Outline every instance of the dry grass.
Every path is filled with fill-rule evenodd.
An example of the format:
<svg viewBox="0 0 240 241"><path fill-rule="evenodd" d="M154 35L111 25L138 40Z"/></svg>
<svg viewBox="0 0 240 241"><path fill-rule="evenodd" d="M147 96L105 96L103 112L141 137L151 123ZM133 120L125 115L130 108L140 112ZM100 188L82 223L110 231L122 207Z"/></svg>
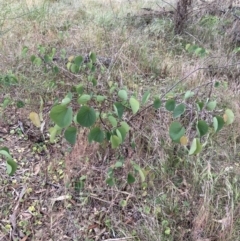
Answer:
<svg viewBox="0 0 240 241"><path fill-rule="evenodd" d="M1 3L0 40L1 57L0 68L1 76L11 72L15 74L18 80L18 85L8 87L0 83L0 104L8 96L12 101L6 109L1 108L0 125L0 144L8 146L19 163L18 172L12 177L6 176L4 161L0 166L0 205L1 209L0 228L0 240L90 240L143 240L166 241L172 240L213 241L239 240L240 232L240 179L239 155L240 151L239 72L239 53L234 53L229 34L224 35L221 31L221 27L228 27L232 20L228 15L220 16L216 23L212 24L211 16L203 23L200 15L205 13L201 10L193 19L195 24L188 23L186 31L182 36L173 35L173 19L154 19L148 26L133 20L139 13L141 7L159 8L159 4L171 10L171 5L149 1L93 1L42 1L13 1L9 4ZM52 126L48 114L57 96L60 100L65 95L70 86L84 80L76 79L72 80L61 73L55 76L50 73L44 73L41 68L33 68L29 60L21 56L22 46L28 46L30 54L36 54L36 49L39 44L59 50L65 49L68 57L76 53L84 55L93 50L100 56L114 58L116 64L98 76L99 88L103 88L107 81L117 82L121 86L126 86L141 97L145 90L149 89L155 94L163 94L180 79L190 75L172 91L183 92L189 89L198 90L199 96L208 97L209 89L204 87L206 83L218 81L222 85L212 91L211 96L218 101L218 109L231 108L235 114L235 122L221 131L218 135L210 137L200 156L188 156L182 148L172 143L169 137L168 129L172 119L168 112L160 111L146 111L132 123L134 130L133 139L129 141L118 151L113 151L107 146L88 144L86 134L83 130L79 135L76 144L73 148L61 140L55 145L39 142L40 132L28 121L28 116L31 111L39 111L39 95L45 101L43 114L48 126ZM145 183L141 183L140 177L136 176L136 182L130 186L126 183L128 172L134 172L131 161L140 165L146 177ZM187 43L196 44L208 50L209 54L205 57L201 58L184 50ZM110 167L114 167L116 162L124 159L124 167L115 169L116 186L111 187L105 185ZM25 129L34 137L26 140L17 125L19 120L23 122ZM16 100L22 100L27 104L21 109L15 108ZM133 148L130 142L134 139L138 148Z"/></svg>

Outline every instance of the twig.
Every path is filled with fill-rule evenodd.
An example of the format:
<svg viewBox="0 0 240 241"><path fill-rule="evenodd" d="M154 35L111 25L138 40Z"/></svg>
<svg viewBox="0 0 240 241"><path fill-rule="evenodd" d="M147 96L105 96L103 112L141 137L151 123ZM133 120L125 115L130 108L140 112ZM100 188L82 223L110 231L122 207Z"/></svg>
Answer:
<svg viewBox="0 0 240 241"><path fill-rule="evenodd" d="M169 5L176 11L178 10L171 4L163 0L162 0L163 2ZM161 8L158 3L157 5Z"/></svg>
<svg viewBox="0 0 240 241"><path fill-rule="evenodd" d="M24 186L21 191L20 195L19 195L17 203L12 214L9 219L10 219L10 224L11 222L13 232L15 233L17 228L17 215L18 209L20 202L21 201L23 197L26 192L27 188L27 186Z"/></svg>
<svg viewBox="0 0 240 241"><path fill-rule="evenodd" d="M196 40L198 42L202 45L203 45L203 43L193 35L186 31L183 32L185 33Z"/></svg>
<svg viewBox="0 0 240 241"><path fill-rule="evenodd" d="M99 114L99 118L101 122L105 128L105 130L106 128L109 132L110 130L109 126L105 123L104 122L102 119L101 115L102 111L102 109Z"/></svg>
<svg viewBox="0 0 240 241"><path fill-rule="evenodd" d="M98 195L95 194L90 194L89 196L94 199L107 203L111 205L112 207L112 202L102 199L96 196ZM114 203L113 205L115 205Z"/></svg>

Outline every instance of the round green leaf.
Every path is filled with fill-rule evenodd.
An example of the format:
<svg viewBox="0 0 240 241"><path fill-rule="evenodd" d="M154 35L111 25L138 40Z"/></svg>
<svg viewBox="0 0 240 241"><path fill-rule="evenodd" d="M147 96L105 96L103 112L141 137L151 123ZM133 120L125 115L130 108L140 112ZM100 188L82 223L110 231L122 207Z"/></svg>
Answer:
<svg viewBox="0 0 240 241"><path fill-rule="evenodd" d="M47 64L48 63L53 60L51 58L49 55L44 55L44 60Z"/></svg>
<svg viewBox="0 0 240 241"><path fill-rule="evenodd" d="M130 173L128 173L127 179L127 183L130 184L134 183L135 181L135 180L134 176Z"/></svg>
<svg viewBox="0 0 240 241"><path fill-rule="evenodd" d="M82 95L84 91L84 88L82 84L78 84L80 85L76 86L76 90L79 95Z"/></svg>
<svg viewBox="0 0 240 241"><path fill-rule="evenodd" d="M50 117L58 126L63 128L69 126L71 124L72 120L73 112L71 107L67 107L64 105L56 105L58 106L54 106L50 112Z"/></svg>
<svg viewBox="0 0 240 241"><path fill-rule="evenodd" d="M133 97L131 97L129 101L133 114L136 114L138 111L140 107L140 105L138 101L139 100L137 100Z"/></svg>
<svg viewBox="0 0 240 241"><path fill-rule="evenodd" d="M81 95L78 99L78 103L80 104L84 104L91 100L91 96L86 94Z"/></svg>
<svg viewBox="0 0 240 241"><path fill-rule="evenodd" d="M91 144L92 141L99 142L99 143L103 142L104 138L104 132L98 127L96 127L92 129L91 130L88 136L88 140Z"/></svg>
<svg viewBox="0 0 240 241"><path fill-rule="evenodd" d="M69 127L65 130L64 135L65 139L71 144L74 145L76 141L77 133L77 128L75 127Z"/></svg>
<svg viewBox="0 0 240 241"><path fill-rule="evenodd" d="M100 102L104 101L106 98L106 96L97 95L96 98L97 101Z"/></svg>
<svg viewBox="0 0 240 241"><path fill-rule="evenodd" d="M212 101L208 102L207 106L206 106L209 111L210 111L214 110L217 104L217 102L215 101Z"/></svg>
<svg viewBox="0 0 240 241"><path fill-rule="evenodd" d="M223 128L224 124L224 119L222 117L218 116L217 116L213 118L213 125L215 132L217 132L221 130Z"/></svg>
<svg viewBox="0 0 240 241"><path fill-rule="evenodd" d="M113 177L111 177L107 179L106 182L110 187L114 186L115 182Z"/></svg>
<svg viewBox="0 0 240 241"><path fill-rule="evenodd" d="M8 175L12 175L16 172L17 168L17 163L12 159L8 159L6 164L7 166L7 171Z"/></svg>
<svg viewBox="0 0 240 241"><path fill-rule="evenodd" d="M96 119L96 114L95 110L91 107L87 106L82 106L78 112L77 115L77 122L81 125L85 127L89 127L93 125L95 123Z"/></svg>
<svg viewBox="0 0 240 241"><path fill-rule="evenodd" d="M227 109L225 111L226 118L227 116L226 124L228 125L233 123L234 121L234 113L231 111L233 110Z"/></svg>
<svg viewBox="0 0 240 241"><path fill-rule="evenodd" d="M26 105L25 104L23 101L19 100L17 102L17 106L18 108L22 108Z"/></svg>
<svg viewBox="0 0 240 241"><path fill-rule="evenodd" d="M170 235L171 233L171 229L168 227L167 227L164 232L166 236L167 235Z"/></svg>
<svg viewBox="0 0 240 241"><path fill-rule="evenodd" d="M203 136L208 132L208 126L206 122L202 120L201 120L199 121L198 121L197 125L197 129L201 138Z"/></svg>
<svg viewBox="0 0 240 241"><path fill-rule="evenodd" d="M173 111L175 109L176 103L174 99L171 99L167 100L167 101L165 105L165 108L169 111Z"/></svg>
<svg viewBox="0 0 240 241"><path fill-rule="evenodd" d="M159 109L161 106L161 102L160 98L155 98L153 105L153 106L155 109Z"/></svg>
<svg viewBox="0 0 240 241"><path fill-rule="evenodd" d="M69 92L62 101L62 105L67 105L71 102L72 98L72 94L73 93Z"/></svg>
<svg viewBox="0 0 240 241"><path fill-rule="evenodd" d="M79 65L78 67L76 64L71 64L70 67L70 71L73 73L78 73L79 69Z"/></svg>
<svg viewBox="0 0 240 241"><path fill-rule="evenodd" d="M193 96L194 96L194 92L190 91L187 91L184 96L184 99L187 99Z"/></svg>
<svg viewBox="0 0 240 241"><path fill-rule="evenodd" d="M117 161L114 166L117 168L122 167L123 167L123 162L121 161Z"/></svg>
<svg viewBox="0 0 240 241"><path fill-rule="evenodd" d="M42 59L38 57L36 57L33 62L35 65L40 66L42 63Z"/></svg>
<svg viewBox="0 0 240 241"><path fill-rule="evenodd" d="M36 58L36 56L35 55L31 55L30 59L32 63L33 63Z"/></svg>
<svg viewBox="0 0 240 241"><path fill-rule="evenodd" d="M113 127L116 127L117 125L117 121L115 117L111 116L109 116L108 119L110 123L111 123Z"/></svg>
<svg viewBox="0 0 240 241"><path fill-rule="evenodd" d="M127 133L130 129L129 125L125 122L124 121L119 123L121 124L121 128L122 126L126 132Z"/></svg>
<svg viewBox="0 0 240 241"><path fill-rule="evenodd" d="M180 138L185 134L185 128L180 124L182 123L176 122L172 122L170 126L169 131L170 138L174 141L175 141L179 142Z"/></svg>
<svg viewBox="0 0 240 241"><path fill-rule="evenodd" d="M125 200L120 200L119 204L120 204L121 207L126 207L127 205L127 201Z"/></svg>
<svg viewBox="0 0 240 241"><path fill-rule="evenodd" d="M6 108L10 102L10 99L8 98L4 98L4 100L2 106L4 108Z"/></svg>
<svg viewBox="0 0 240 241"><path fill-rule="evenodd" d="M113 149L118 147L121 143L121 139L117 136L116 135L112 135L110 139L111 145Z"/></svg>
<svg viewBox="0 0 240 241"><path fill-rule="evenodd" d="M118 95L122 100L127 100L128 98L128 96L126 90L119 90Z"/></svg>
<svg viewBox="0 0 240 241"><path fill-rule="evenodd" d="M75 56L74 63L74 64L78 66L79 68L80 66L81 65L83 61L83 57L81 56L77 56L76 58Z"/></svg>
<svg viewBox="0 0 240 241"><path fill-rule="evenodd" d="M182 115L185 111L185 106L182 102L182 104L180 104L177 106L176 107L173 112L173 117L176 118Z"/></svg>

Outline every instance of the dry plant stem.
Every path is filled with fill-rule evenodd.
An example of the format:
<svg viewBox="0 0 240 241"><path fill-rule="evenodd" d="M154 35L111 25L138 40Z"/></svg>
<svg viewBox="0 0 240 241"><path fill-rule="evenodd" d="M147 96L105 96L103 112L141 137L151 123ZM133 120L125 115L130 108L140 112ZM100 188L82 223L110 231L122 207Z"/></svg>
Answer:
<svg viewBox="0 0 240 241"><path fill-rule="evenodd" d="M203 43L193 35L186 31L183 32L185 33L194 39L202 45L203 45Z"/></svg>
<svg viewBox="0 0 240 241"><path fill-rule="evenodd" d="M111 207L114 205L116 205L112 202L110 202L100 198L95 194L90 194L90 197L94 199L98 200L102 202L110 204L110 208Z"/></svg>
<svg viewBox="0 0 240 241"><path fill-rule="evenodd" d="M106 125L102 119L101 115L102 111L100 111L99 116L101 122L105 128L106 129L109 131L110 131L109 125L108 127L107 124Z"/></svg>
<svg viewBox="0 0 240 241"><path fill-rule="evenodd" d="M170 3L163 0L162 0L163 2L169 5L176 11L178 10L171 4ZM161 8L158 3L157 6L159 6Z"/></svg>
<svg viewBox="0 0 240 241"><path fill-rule="evenodd" d="M12 227L13 230L12 230L15 234L17 227L17 216L18 208L23 197L26 192L27 188L27 186L25 186L23 187L18 199L17 203L15 207L12 215L10 215L10 220Z"/></svg>

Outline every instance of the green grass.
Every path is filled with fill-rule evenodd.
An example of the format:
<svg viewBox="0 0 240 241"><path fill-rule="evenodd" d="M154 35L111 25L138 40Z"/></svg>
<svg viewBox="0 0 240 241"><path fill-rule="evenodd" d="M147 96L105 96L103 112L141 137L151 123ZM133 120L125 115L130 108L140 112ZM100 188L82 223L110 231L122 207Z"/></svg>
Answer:
<svg viewBox="0 0 240 241"><path fill-rule="evenodd" d="M6 129L0 144L8 146L20 166L15 176L7 177L4 166L0 165L1 189L3 196L0 203L2 209L0 227L0 239L10 240L12 222L9 218L17 204L18 196L24 186L28 188L18 208L17 229L23 233L17 240L28 236L28 240L106 240L111 239L167 241L184 240L202 241L213 240L240 240L240 189L239 98L235 87L239 80L232 77L238 70L239 56L232 51L236 46L230 43L229 36L221 31L221 26L229 24L225 15L219 18L207 15L195 18L193 22L187 25L186 32L181 36L175 36L173 29L174 25L172 18L155 19L148 25L134 20L141 12L141 7L150 7L159 10L158 2L136 1L41 1L30 4L24 1L14 1L10 4L1 3L0 12L0 58L0 129ZM183 148L171 142L168 131L172 119L168 112L145 112L142 120L133 123L136 128L133 138L137 146L135 150L127 145L129 156L125 157L125 167L116 170L117 185L109 188L105 182L108 168L122 158L120 154L94 144L88 145L84 131L79 137L76 146L72 147L60 140L55 146L47 143L44 150L36 143L41 135L39 129L33 127L28 118L31 111L40 112L40 97L44 99L43 118L46 122L45 135L53 124L49 119L49 112L52 106L63 98L73 86L86 81L86 76L82 75L72 78L62 72L55 74L48 70L33 65L29 58L33 54L37 55L37 45L45 45L47 49L56 48L58 57L62 49L66 50L66 58L78 54L86 55L92 50L99 56L116 59L116 64L98 75L101 89L110 81L126 87L140 96L149 88L154 95L163 94L178 81L200 67L207 68L210 64L216 67L231 65L227 68L220 68L214 77L209 75L206 69L195 72L173 90L177 93L192 89L211 81L227 82L228 86L213 90L212 96L218 101L219 109L229 107L235 112L235 122L210 138L203 151L199 156L189 156ZM129 164L131 160L139 164L146 174L146 181L143 185L137 175L135 184L126 185L126 176L129 171L133 172ZM197 45L208 50L209 54L202 58L184 48L188 43ZM32 136L27 142L14 128L19 119ZM17 78L17 83L6 84L2 79L12 72ZM28 57L22 57L23 46L29 47ZM199 88L199 95L206 96L209 89ZM15 106L20 99L26 105L20 109ZM7 97L11 102L4 108L2 104ZM190 123L187 116L185 122Z"/></svg>

